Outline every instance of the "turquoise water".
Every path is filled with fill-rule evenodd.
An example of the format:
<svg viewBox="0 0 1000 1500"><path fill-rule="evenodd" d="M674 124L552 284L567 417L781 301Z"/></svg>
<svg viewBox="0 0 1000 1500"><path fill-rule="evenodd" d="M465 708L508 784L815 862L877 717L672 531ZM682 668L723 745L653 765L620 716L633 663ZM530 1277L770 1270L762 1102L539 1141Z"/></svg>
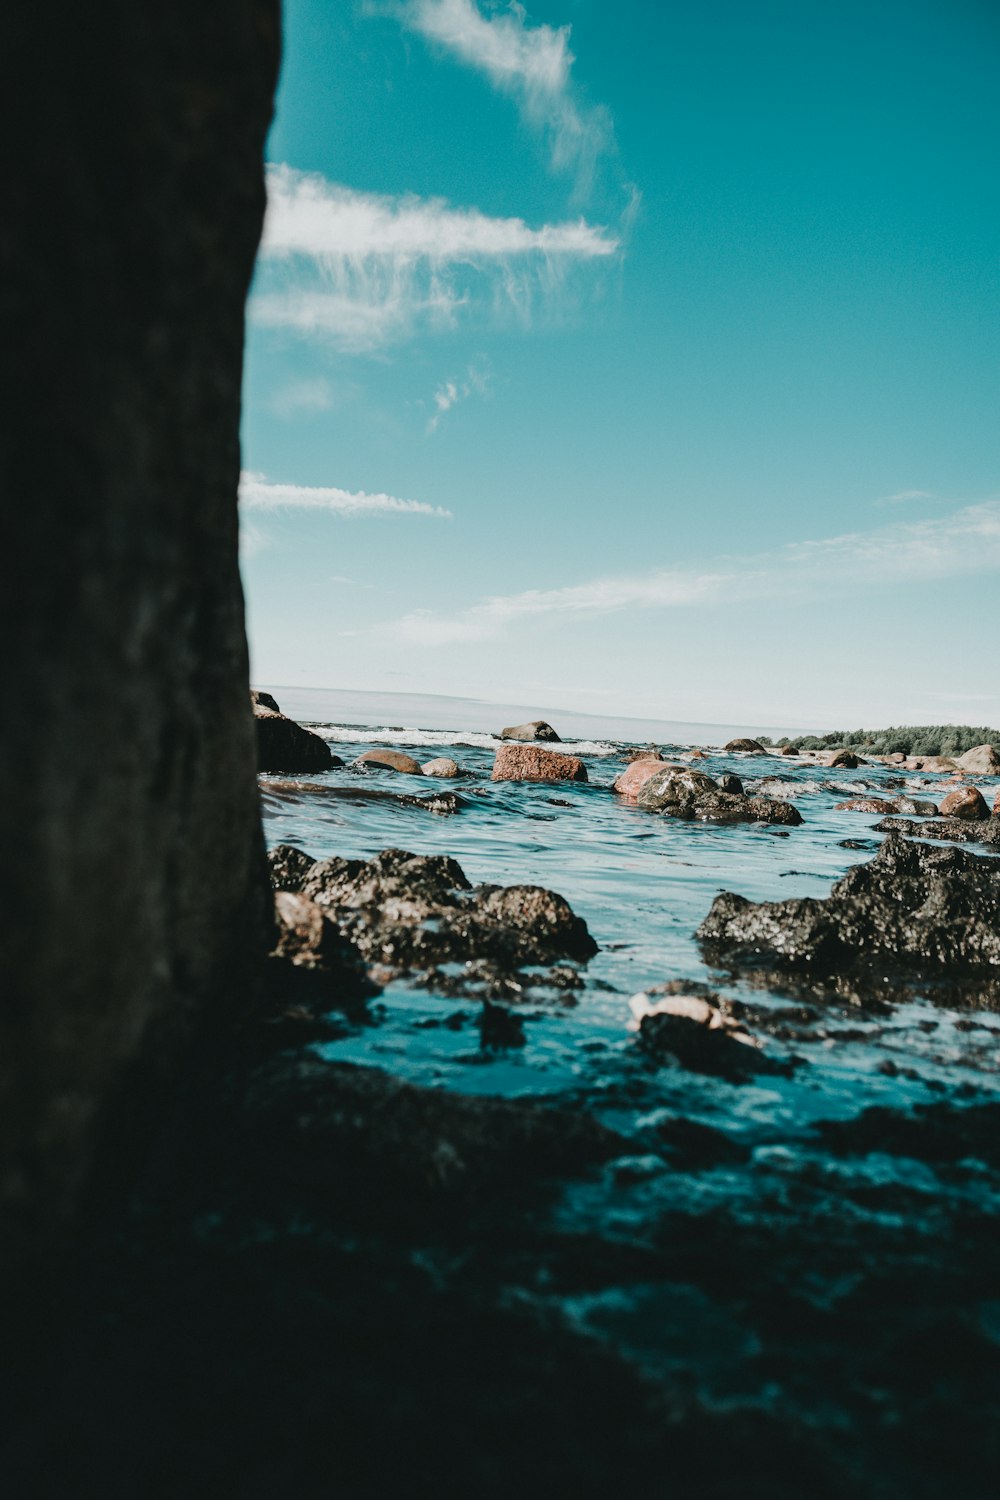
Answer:
<svg viewBox="0 0 1000 1500"><path fill-rule="evenodd" d="M859 793L940 796L941 777L894 773L877 765L833 771L787 758L714 754L698 765L712 776L735 771L751 793L767 775L780 777L805 822L793 830L751 825L717 827L666 819L628 805L610 790L623 765L620 744L599 739L565 743L588 766L588 784L491 783L489 777L497 742L485 732L318 725L347 763L365 750L390 743L423 760L449 754L472 775L456 783L343 768L275 787L280 778L262 778L268 844L291 842L314 856L369 857L384 847L454 856L473 883L533 883L555 889L584 917L601 950L587 967L576 1005L521 1006L527 1045L501 1054L480 1051L476 1004L393 983L371 1004L369 1021L323 1049L326 1056L379 1066L422 1084L497 1095L580 1095L620 1125L634 1127L659 1109L712 1125L753 1146L797 1139L818 1119L848 1118L869 1106L932 1102L959 1087L967 1097L996 1096L999 1017L985 1012L957 1012L921 1001L873 1011L830 1001L791 1039L758 1028L769 1054L803 1059L794 1076L734 1085L672 1066L650 1067L627 1028L629 996L669 978L697 979L779 1021L793 1000L720 977L706 968L693 934L720 889L734 890L754 900L826 895L835 879L878 847L877 814L835 812L835 804ZM461 811L450 817L356 794L368 790L423 795L453 789L463 801ZM440 1023L458 1012L464 1020L453 1029ZM843 848L843 840L865 840L866 849ZM687 748L663 746L669 757Z"/></svg>

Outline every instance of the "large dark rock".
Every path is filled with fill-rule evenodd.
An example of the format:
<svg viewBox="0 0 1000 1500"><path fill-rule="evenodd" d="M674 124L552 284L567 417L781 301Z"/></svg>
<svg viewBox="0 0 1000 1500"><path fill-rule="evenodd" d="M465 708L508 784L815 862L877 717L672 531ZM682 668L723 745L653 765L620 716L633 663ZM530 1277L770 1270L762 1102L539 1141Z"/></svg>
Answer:
<svg viewBox="0 0 1000 1500"><path fill-rule="evenodd" d="M693 769L678 769L669 766L646 779L635 795L638 806L678 819L718 823L759 822L797 827L803 820L793 804L766 797L752 797L741 793L725 791L707 774Z"/></svg>
<svg viewBox="0 0 1000 1500"><path fill-rule="evenodd" d="M1000 845L1000 815L994 814L976 822L957 818L939 817L933 821L917 822L901 817L888 816L873 826L875 831L889 833L900 833L907 837L940 841L981 843L987 845Z"/></svg>
<svg viewBox="0 0 1000 1500"><path fill-rule="evenodd" d="M307 773L323 771L344 763L333 755L327 742L311 731L305 729L292 719L261 706L254 705L257 751L257 764L259 772L286 773Z"/></svg>
<svg viewBox="0 0 1000 1500"><path fill-rule="evenodd" d="M829 898L754 903L728 891L718 895L697 934L711 962L733 967L762 966L804 974L819 980L834 981L851 974L883 976L894 971L919 977L952 979L960 973L994 980L1000 977L1000 863L953 848L932 848L890 837L871 862L854 867L834 885Z"/></svg>
<svg viewBox="0 0 1000 1500"><path fill-rule="evenodd" d="M6 361L15 372L1 407L0 486L6 496L2 612L7 713L0 749L5 795L0 824L7 860L0 903L5 997L0 1027L0 1256L41 1245L80 1202L110 1109L119 1107L112 1149L119 1158L142 1134L134 1117L153 1101L195 1028L245 985L264 932L264 878L237 542L240 396L245 300L264 212L262 157L279 54L278 6L270 0L137 4L110 0L98 6L14 7L4 24L9 163L0 240L0 329Z"/></svg>
<svg viewBox="0 0 1000 1500"><path fill-rule="evenodd" d="M515 726L511 726L501 730L500 739L526 742L542 742L557 743L561 742L561 738L549 723L539 720Z"/></svg>

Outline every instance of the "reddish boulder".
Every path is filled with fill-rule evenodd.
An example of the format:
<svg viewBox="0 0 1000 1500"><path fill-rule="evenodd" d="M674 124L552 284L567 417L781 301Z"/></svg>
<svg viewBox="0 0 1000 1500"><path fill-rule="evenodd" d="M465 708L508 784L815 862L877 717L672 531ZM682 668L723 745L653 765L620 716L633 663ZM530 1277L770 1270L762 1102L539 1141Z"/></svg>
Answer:
<svg viewBox="0 0 1000 1500"><path fill-rule="evenodd" d="M422 767L415 759L401 752L390 749L379 749L363 753L357 760L356 764L363 767L391 770L402 774L423 775Z"/></svg>
<svg viewBox="0 0 1000 1500"><path fill-rule="evenodd" d="M635 760L618 776L613 786L614 791L626 797L634 798L649 779L665 769L665 763L658 757L641 760Z"/></svg>
<svg viewBox="0 0 1000 1500"><path fill-rule="evenodd" d="M492 781L526 781L556 782L566 780L586 782L588 778L585 766L579 758L545 750L533 745L519 744L502 745L497 751L491 777Z"/></svg>
<svg viewBox="0 0 1000 1500"><path fill-rule="evenodd" d="M945 796L940 805L940 816L958 818L968 821L976 821L988 818L990 814L988 805L980 792L975 788L963 788L954 791Z"/></svg>

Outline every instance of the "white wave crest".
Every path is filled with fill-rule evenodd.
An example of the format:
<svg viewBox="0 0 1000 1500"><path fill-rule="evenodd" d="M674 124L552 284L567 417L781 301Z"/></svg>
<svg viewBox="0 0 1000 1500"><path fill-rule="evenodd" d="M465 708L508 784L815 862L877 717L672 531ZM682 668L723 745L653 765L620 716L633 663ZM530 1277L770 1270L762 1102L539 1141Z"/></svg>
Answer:
<svg viewBox="0 0 1000 1500"><path fill-rule="evenodd" d="M330 725L314 725L315 732L328 741L335 743L357 743L408 746L452 747L457 746L494 750L503 743L508 743L489 733L457 730L425 730L413 728L403 728ZM580 756L607 757L615 755L620 747L604 741L581 740L564 742L564 746L543 746L543 748L563 748L565 752Z"/></svg>

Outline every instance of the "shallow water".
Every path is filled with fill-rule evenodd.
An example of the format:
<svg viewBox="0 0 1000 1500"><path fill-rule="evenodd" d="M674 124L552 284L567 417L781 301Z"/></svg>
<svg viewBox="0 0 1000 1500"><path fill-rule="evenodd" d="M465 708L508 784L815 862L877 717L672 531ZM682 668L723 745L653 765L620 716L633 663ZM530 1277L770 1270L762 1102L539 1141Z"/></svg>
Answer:
<svg viewBox="0 0 1000 1500"><path fill-rule="evenodd" d="M373 1023L322 1049L328 1057L381 1066L415 1081L464 1091L510 1095L583 1094L594 1107L604 1099L618 1126L634 1125L660 1107L723 1129L754 1146L802 1136L816 1120L848 1117L871 1105L905 1106L940 1099L943 1090L994 1097L998 1087L995 1046L1000 1016L958 1012L921 1001L874 1012L830 1001L823 1022L789 1044L766 1038L769 1053L803 1058L794 1076L734 1085L671 1066L651 1067L627 1029L629 996L668 978L706 981L727 996L780 1012L794 1001L707 970L693 935L719 889L734 890L754 900L826 895L835 879L878 847L877 814L834 811L836 803L864 791L932 796L941 778L906 776L875 766L833 771L787 758L716 754L696 764L713 776L735 771L751 793L767 775L787 782L805 822L791 830L745 824L722 827L670 820L626 804L609 789L622 768L621 746L599 741L568 742L564 748L586 760L588 784L491 783L489 776L497 741L482 733L315 725L348 763L368 748L392 743L417 755L450 754L472 775L455 783L345 767L301 780L302 791L263 791L268 843L291 842L314 856L369 857L386 846L456 857L473 883L533 883L556 889L585 919L601 950L585 969L586 985L571 1006L522 1007L527 1044L516 1052L481 1052L474 1004L392 983L370 1008ZM387 800L336 797L337 789L416 793L455 790L464 804L458 815L442 816ZM440 1023L458 1012L466 1018L453 1029ZM865 841L865 849L843 848L843 840ZM685 747L663 747L669 758Z"/></svg>

